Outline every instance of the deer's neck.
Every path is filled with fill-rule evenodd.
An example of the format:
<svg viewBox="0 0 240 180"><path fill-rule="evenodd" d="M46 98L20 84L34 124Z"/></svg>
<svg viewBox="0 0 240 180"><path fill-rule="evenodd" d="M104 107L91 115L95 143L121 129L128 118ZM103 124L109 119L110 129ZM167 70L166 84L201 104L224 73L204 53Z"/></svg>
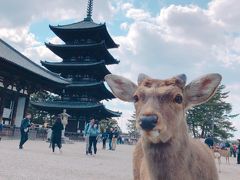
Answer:
<svg viewBox="0 0 240 180"><path fill-rule="evenodd" d="M147 164L150 175L152 176L151 179L156 180L166 179L170 180L173 179L177 179L176 176L180 175L184 168L180 165L183 164L189 164L185 161L188 161L189 149L189 137L187 132L187 128L186 127L186 131L182 132L181 133L176 135L170 142L166 143L153 144L149 143L143 141L143 147L145 160Z"/></svg>

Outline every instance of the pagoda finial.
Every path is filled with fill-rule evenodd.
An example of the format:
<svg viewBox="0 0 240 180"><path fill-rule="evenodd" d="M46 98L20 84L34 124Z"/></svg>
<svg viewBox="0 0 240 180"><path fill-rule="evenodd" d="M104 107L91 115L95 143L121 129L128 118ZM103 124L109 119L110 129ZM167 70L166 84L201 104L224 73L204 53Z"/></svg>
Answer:
<svg viewBox="0 0 240 180"><path fill-rule="evenodd" d="M83 20L88 21L93 21L92 18L93 4L93 0L88 0L87 14L87 17Z"/></svg>

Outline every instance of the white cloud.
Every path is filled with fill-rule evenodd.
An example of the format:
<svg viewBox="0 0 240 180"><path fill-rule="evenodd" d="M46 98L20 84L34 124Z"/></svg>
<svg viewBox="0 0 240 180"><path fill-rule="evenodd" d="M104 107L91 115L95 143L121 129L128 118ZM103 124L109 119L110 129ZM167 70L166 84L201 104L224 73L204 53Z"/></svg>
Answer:
<svg viewBox="0 0 240 180"><path fill-rule="evenodd" d="M40 64L41 59L43 61L47 60L45 61L60 61L60 58L53 53L44 45L39 45L41 46L30 47L25 49L22 53L28 57L32 60L39 64Z"/></svg>
<svg viewBox="0 0 240 180"><path fill-rule="evenodd" d="M129 26L127 22L123 22L125 23L121 23L120 28L123 30L128 30L129 28Z"/></svg>
<svg viewBox="0 0 240 180"><path fill-rule="evenodd" d="M10 42L16 46L17 46L17 48L21 50L21 49L25 49L26 47L30 47L34 46L39 45L39 42L36 41L35 36L35 35L29 32L29 27L25 26L24 27L12 28L0 28L0 38L2 38L7 41Z"/></svg>
<svg viewBox="0 0 240 180"><path fill-rule="evenodd" d="M208 11L196 6L180 6L172 5L162 9L159 16L156 17L158 25L162 27L166 31L164 32L168 34L174 38L180 40L187 42L198 43L206 45L207 44L212 45L210 44L220 43L224 42L224 40L222 24L218 22L210 16L208 15Z"/></svg>
<svg viewBox="0 0 240 180"><path fill-rule="evenodd" d="M121 9L124 10L128 10L134 7L133 4L132 4L128 2L126 3L121 4Z"/></svg>
<svg viewBox="0 0 240 180"><path fill-rule="evenodd" d="M149 19L150 17L150 13L145 11L141 9L130 8L132 9L128 9L126 15L126 17L131 18L135 20L140 20Z"/></svg>
<svg viewBox="0 0 240 180"><path fill-rule="evenodd" d="M54 21L59 21L69 19L82 20L86 15L87 0L81 0L83 1L75 0L67 0L69 1L61 0L52 0L54 1L45 0L39 1L27 0L21 1L10 0L6 1L2 1L0 8L0 17L1 15L0 23L0 27L14 27L25 26L37 21L41 19L48 19ZM106 0L99 0L94 2L94 6L93 17L97 20L110 20L116 12L116 8L112 5L114 1Z"/></svg>
<svg viewBox="0 0 240 180"><path fill-rule="evenodd" d="M235 32L239 32L240 28L240 23L239 19L240 15L239 7L240 5L240 1L238 0L214 0L209 3L209 14L212 16L218 21L222 22L229 31Z"/></svg>

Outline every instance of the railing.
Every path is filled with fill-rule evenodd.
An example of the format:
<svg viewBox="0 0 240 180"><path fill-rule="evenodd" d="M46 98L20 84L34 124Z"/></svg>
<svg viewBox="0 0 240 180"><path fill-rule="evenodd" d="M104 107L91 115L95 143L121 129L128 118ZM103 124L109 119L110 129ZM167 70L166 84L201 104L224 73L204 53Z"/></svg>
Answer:
<svg viewBox="0 0 240 180"><path fill-rule="evenodd" d="M82 133L72 132L65 132L65 136L69 138L70 140L77 141L84 141L85 140Z"/></svg>
<svg viewBox="0 0 240 180"><path fill-rule="evenodd" d="M86 84L94 82L100 82L96 79L87 77L76 77L74 78L73 79L72 85L73 84L79 84L86 83Z"/></svg>
<svg viewBox="0 0 240 180"><path fill-rule="evenodd" d="M13 139L20 139L20 134L21 136L20 130L19 128L11 127L4 127L0 132L0 137L8 138ZM29 134L29 139L34 140L43 140L43 141L47 140L47 130L49 129L43 128L37 128L35 129L30 129ZM65 132L65 136L69 138L70 140L77 141L84 141L84 138L82 133L70 132Z"/></svg>
<svg viewBox="0 0 240 180"><path fill-rule="evenodd" d="M21 133L20 132L20 128L12 127L12 126L10 127L5 127L0 131L0 135L1 137L14 138L12 139L16 138L20 138ZM29 139L34 140L38 139L45 140L47 139L47 130L43 128L38 128L34 129L30 129L29 134Z"/></svg>

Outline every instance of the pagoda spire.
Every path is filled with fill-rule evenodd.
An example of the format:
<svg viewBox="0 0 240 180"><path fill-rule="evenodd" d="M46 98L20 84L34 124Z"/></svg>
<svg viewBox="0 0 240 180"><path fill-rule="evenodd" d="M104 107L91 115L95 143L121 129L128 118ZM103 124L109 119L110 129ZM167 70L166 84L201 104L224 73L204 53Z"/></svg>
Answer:
<svg viewBox="0 0 240 180"><path fill-rule="evenodd" d="M87 14L87 17L83 20L88 21L93 21L92 18L93 4L93 0L88 0Z"/></svg>

